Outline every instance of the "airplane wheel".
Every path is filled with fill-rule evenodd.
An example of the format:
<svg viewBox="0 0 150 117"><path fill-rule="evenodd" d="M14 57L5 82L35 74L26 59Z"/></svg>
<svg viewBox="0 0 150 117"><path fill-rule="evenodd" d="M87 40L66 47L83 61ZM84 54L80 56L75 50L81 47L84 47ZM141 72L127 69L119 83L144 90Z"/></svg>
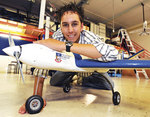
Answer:
<svg viewBox="0 0 150 117"><path fill-rule="evenodd" d="M63 90L66 94L67 93L69 92L71 88L70 84L65 84L63 88Z"/></svg>
<svg viewBox="0 0 150 117"><path fill-rule="evenodd" d="M29 97L26 102L25 106L28 113L30 114L34 114L38 113L42 110L44 103L43 98L42 97L37 95L32 95L34 96Z"/></svg>
<svg viewBox="0 0 150 117"><path fill-rule="evenodd" d="M113 104L115 105L119 105L121 100L121 98L120 93L116 91L116 92L113 93Z"/></svg>

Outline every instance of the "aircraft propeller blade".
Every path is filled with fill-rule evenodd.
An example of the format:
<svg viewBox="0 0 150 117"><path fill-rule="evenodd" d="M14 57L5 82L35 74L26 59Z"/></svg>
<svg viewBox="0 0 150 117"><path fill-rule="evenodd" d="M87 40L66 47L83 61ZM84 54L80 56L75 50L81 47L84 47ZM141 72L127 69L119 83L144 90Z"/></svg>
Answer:
<svg viewBox="0 0 150 117"><path fill-rule="evenodd" d="M16 57L17 62L21 75L23 83L24 83L24 79L22 70L20 62L18 58L19 58L20 53L17 51L14 52L15 59Z"/></svg>

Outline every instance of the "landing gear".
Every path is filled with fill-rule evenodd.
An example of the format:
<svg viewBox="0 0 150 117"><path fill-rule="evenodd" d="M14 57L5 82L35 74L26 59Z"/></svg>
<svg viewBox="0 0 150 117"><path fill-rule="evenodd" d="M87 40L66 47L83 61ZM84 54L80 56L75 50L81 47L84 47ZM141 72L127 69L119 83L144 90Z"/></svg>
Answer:
<svg viewBox="0 0 150 117"><path fill-rule="evenodd" d="M121 100L121 98L120 93L116 91L116 92L113 93L113 99L112 97L113 101L114 106L115 105L119 105Z"/></svg>
<svg viewBox="0 0 150 117"><path fill-rule="evenodd" d="M66 93L68 93L69 92L71 88L70 84L65 84L63 87L63 91Z"/></svg>
<svg viewBox="0 0 150 117"><path fill-rule="evenodd" d="M109 84L111 89L110 89L112 92L112 96L113 94L112 99L114 105L119 105L121 101L121 97L119 92L118 91L114 91L114 89L111 83L108 79L109 78L106 78L110 76L100 74L97 72L93 72L97 75L94 76L103 78L107 81L105 82L109 82L107 83ZM64 84L63 89L64 92L67 93L71 90L71 86L72 78L74 77L69 77Z"/></svg>
<svg viewBox="0 0 150 117"><path fill-rule="evenodd" d="M34 96L29 97L26 102L25 106L28 113L30 114L34 114L38 113L42 110L44 103L44 102L41 96L36 95L32 95Z"/></svg>
<svg viewBox="0 0 150 117"><path fill-rule="evenodd" d="M75 74L76 73L73 74L66 79L63 86L63 90L66 94L67 93L71 90L71 83L73 80L72 79Z"/></svg>
<svg viewBox="0 0 150 117"><path fill-rule="evenodd" d="M112 95L112 100L114 105L119 105L121 101L121 97L119 92L118 91L114 91L114 89L111 83L108 79L107 77L110 77L106 75L102 75L105 80L107 81L110 86L112 93L113 97ZM99 75L101 75L100 73Z"/></svg>

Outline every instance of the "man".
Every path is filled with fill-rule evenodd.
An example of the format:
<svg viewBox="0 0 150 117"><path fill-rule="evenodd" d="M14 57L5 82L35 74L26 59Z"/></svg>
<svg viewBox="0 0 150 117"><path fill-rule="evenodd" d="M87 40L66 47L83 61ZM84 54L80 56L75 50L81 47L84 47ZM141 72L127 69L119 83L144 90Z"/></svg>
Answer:
<svg viewBox="0 0 150 117"><path fill-rule="evenodd" d="M83 55L88 57L94 59L100 60L105 62L115 60L117 59L118 51L113 47L102 42L100 38L91 32L84 30L83 29L83 23L84 17L83 10L82 8L77 6L76 3L69 3L69 4L62 7L57 11L59 22L60 20L60 29L54 33L52 37L54 39L41 40L33 43L35 43L42 44L50 48L60 52L63 51L71 52ZM62 86L64 82L69 76L74 75L74 73L70 72L62 72L58 71L51 77L50 84L53 86ZM102 89L110 89L110 85L109 87L105 82L107 81L102 80L103 83L100 82L102 78L101 78L99 82L96 81L98 80L94 77L90 77L86 78L83 78L82 85ZM44 78L40 78L36 94L42 96L42 91L44 80ZM26 112L25 107L25 105L21 105L23 106L19 109L19 113L23 113L22 114ZM35 81L34 90L37 85L37 78L36 76ZM112 84L113 86L113 80L109 79ZM94 84L93 81L94 81L100 84ZM33 94L34 95L35 93L35 89Z"/></svg>

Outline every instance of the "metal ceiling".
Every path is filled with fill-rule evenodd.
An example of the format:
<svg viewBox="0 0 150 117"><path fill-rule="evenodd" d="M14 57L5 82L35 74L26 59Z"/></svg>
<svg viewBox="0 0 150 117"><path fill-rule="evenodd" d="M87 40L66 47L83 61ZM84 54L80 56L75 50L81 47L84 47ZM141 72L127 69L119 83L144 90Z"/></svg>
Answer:
<svg viewBox="0 0 150 117"><path fill-rule="evenodd" d="M144 3L145 7L145 20L147 20L149 24L150 20L150 0L47 0L47 9L49 9L51 5L57 9L65 3L67 3L71 1L73 2L74 1L78 3L85 2L85 3L83 6L85 11L85 15L87 20L92 21L96 23L105 23L109 28L113 28L113 20L115 29L117 29L121 27L124 28L128 29L131 28L138 26L142 26L143 19L142 13L142 9L141 2ZM41 0L1 0L0 3L0 7L14 11L16 11L16 13L23 13L30 18L32 17L34 19L38 18L40 9L40 4Z"/></svg>

